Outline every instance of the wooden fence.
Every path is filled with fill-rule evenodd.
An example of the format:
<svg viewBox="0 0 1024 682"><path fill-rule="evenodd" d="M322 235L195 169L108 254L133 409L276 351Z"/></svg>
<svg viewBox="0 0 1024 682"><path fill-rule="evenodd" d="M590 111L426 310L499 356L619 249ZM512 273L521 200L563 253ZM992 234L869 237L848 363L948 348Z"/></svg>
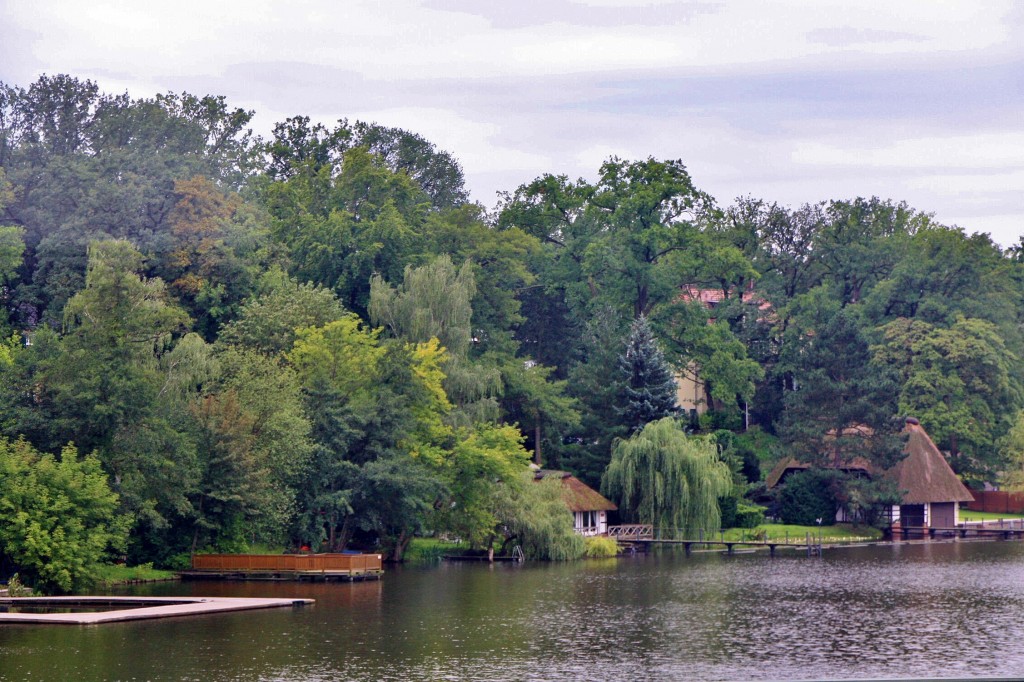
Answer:
<svg viewBox="0 0 1024 682"><path fill-rule="evenodd" d="M1024 493L1013 493L1002 491L971 491L975 499L967 504L967 508L972 511L999 513L1024 513Z"/></svg>
<svg viewBox="0 0 1024 682"><path fill-rule="evenodd" d="M334 572L342 572L355 573L382 570L382 558L380 554L332 554L204 554L194 555L192 559L192 570L209 571L238 571L253 572L257 571Z"/></svg>

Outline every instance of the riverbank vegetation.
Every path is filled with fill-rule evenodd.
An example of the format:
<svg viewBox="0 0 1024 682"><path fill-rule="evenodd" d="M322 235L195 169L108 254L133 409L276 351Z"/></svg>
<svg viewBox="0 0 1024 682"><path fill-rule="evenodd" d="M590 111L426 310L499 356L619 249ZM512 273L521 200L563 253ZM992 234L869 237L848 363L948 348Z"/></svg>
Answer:
<svg viewBox="0 0 1024 682"><path fill-rule="evenodd" d="M549 173L503 194L493 208L469 201L458 160L413 132L342 119L331 127L298 115L280 122L266 140L248 130L253 113L232 107L223 97L169 93L146 99L102 92L90 82L57 74L26 86L0 83L0 434L3 438L0 568L48 591L73 590L95 578L97 565L119 559L162 567L183 563L195 551L238 551L255 544L316 551L370 548L401 561L417 536L457 536L474 548L519 544L530 557L558 559L586 551L555 491L529 476L528 462L568 471L617 499L623 518L668 524L682 532L760 522L750 497L770 503L763 476L782 455L819 465L859 456L884 469L901 451L897 414L918 417L960 475L972 481L1024 481L1024 243L1005 248L894 200L847 197L793 208L746 196L726 206L700 189L680 160L609 158L589 181ZM883 502L887 494L845 479L834 484L835 499L863 510ZM696 394L683 412L674 400L679 379L692 381Z"/></svg>

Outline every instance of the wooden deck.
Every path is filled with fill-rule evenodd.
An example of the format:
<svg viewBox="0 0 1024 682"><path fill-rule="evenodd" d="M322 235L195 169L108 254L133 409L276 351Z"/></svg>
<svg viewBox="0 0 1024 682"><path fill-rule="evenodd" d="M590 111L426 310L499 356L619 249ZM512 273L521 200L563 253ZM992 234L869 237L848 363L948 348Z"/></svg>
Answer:
<svg viewBox="0 0 1024 682"><path fill-rule="evenodd" d="M285 580L356 580L379 579L383 573L381 554L332 554L219 554L193 555L191 570L179 572L183 579Z"/></svg>
<svg viewBox="0 0 1024 682"><path fill-rule="evenodd" d="M166 618L244 610L301 606L314 603L312 599L227 598L217 597L203 598L187 597L48 597L6 598L0 599L0 607L8 611L0 613L0 624L66 624L89 625L136 620ZM61 610L73 612L32 612L43 609ZM89 608L108 608L102 611L90 611Z"/></svg>

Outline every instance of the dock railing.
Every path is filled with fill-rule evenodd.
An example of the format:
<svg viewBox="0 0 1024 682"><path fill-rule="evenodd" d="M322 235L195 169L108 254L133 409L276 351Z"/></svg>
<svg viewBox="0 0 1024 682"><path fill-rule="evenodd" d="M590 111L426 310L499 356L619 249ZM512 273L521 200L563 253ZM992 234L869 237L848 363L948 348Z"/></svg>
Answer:
<svg viewBox="0 0 1024 682"><path fill-rule="evenodd" d="M329 572L346 572L351 574L382 570L382 556L378 554L348 554L330 553L326 554L197 554L192 557L192 569L199 571L233 571L256 572L260 571Z"/></svg>

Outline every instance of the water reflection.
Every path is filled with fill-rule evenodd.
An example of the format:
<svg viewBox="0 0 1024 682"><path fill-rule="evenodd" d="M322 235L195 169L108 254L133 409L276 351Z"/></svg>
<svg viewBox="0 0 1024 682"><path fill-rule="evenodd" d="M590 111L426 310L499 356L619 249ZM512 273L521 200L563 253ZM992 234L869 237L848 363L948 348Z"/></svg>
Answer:
<svg viewBox="0 0 1024 682"><path fill-rule="evenodd" d="M666 552L627 560L517 566L448 565L390 570L381 582L316 584L204 582L154 585L134 592L161 595L312 597L318 601L313 607L88 627L0 626L0 679L358 680L459 679L792 679L1002 676L1024 671L1024 654L1015 649L1024 598L1024 543L956 543L826 551L824 558L699 555Z"/></svg>

